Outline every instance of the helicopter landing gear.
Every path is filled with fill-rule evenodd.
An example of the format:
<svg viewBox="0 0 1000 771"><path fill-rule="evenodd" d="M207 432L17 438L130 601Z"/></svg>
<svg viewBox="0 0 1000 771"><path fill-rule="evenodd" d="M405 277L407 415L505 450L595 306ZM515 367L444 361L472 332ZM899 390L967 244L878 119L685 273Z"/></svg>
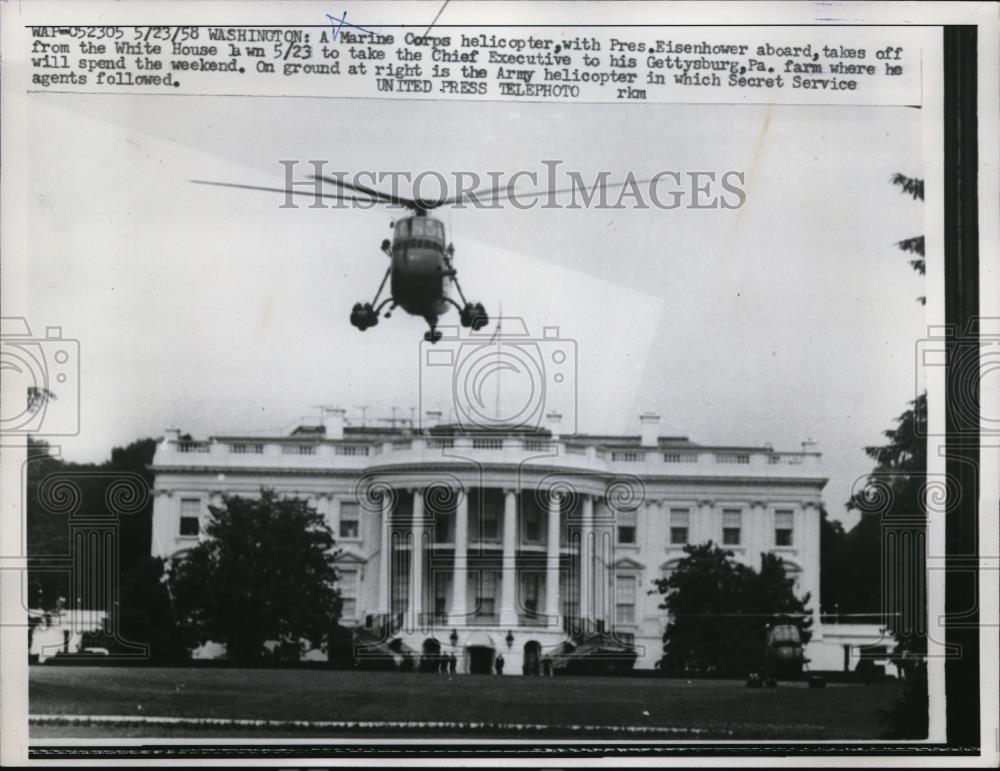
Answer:
<svg viewBox="0 0 1000 771"><path fill-rule="evenodd" d="M442 339L442 332L436 328L437 322L437 316L425 316L425 318L431 328L424 334L424 340L432 344L436 343Z"/></svg>
<svg viewBox="0 0 1000 771"><path fill-rule="evenodd" d="M489 317L485 308L482 304L478 303L468 303L460 310L460 318L462 326L477 331L487 325L489 321Z"/></svg>
<svg viewBox="0 0 1000 771"><path fill-rule="evenodd" d="M356 303L353 308L350 317L350 323L361 331L377 325L379 315L371 303Z"/></svg>

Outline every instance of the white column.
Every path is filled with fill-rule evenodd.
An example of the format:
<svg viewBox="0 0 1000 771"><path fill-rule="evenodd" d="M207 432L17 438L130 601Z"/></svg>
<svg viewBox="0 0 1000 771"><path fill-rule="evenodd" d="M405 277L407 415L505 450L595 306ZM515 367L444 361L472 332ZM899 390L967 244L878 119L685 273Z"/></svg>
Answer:
<svg viewBox="0 0 1000 771"><path fill-rule="evenodd" d="M560 573L559 569L560 559L560 528L561 496L554 491L549 498L548 515L546 577L545 611L549 626L558 628L562 625L560 609L559 586Z"/></svg>
<svg viewBox="0 0 1000 771"><path fill-rule="evenodd" d="M820 510L813 501L807 501L802 504L800 519L803 532L802 546L800 551L802 570L802 590L811 594L809 605L812 611L813 623L811 628L813 641L822 639L822 627L820 616ZM793 532L793 539L798 538L798 532Z"/></svg>
<svg viewBox="0 0 1000 771"><path fill-rule="evenodd" d="M702 500L697 503L699 508L697 519L691 523L691 540L693 545L701 545L711 540L716 546L721 544L721 532L716 526L713 500Z"/></svg>
<svg viewBox="0 0 1000 771"><path fill-rule="evenodd" d="M503 530L503 550L502 573L501 605L499 622L501 626L516 626L518 622L516 602L516 546L517 524L517 493L512 490L506 490L505 495Z"/></svg>
<svg viewBox="0 0 1000 771"><path fill-rule="evenodd" d="M411 571L409 593L409 615L411 624L410 628L415 630L419 628L422 613L423 587L423 557L424 535L424 512L422 491L415 490L413 496L413 517L411 531L412 535L411 558Z"/></svg>
<svg viewBox="0 0 1000 771"><path fill-rule="evenodd" d="M751 502L750 517L751 521L746 529L748 536L746 543L748 564L756 570L760 570L760 554L770 552L773 545L773 527L768 526L769 517L765 501L756 500Z"/></svg>
<svg viewBox="0 0 1000 771"><path fill-rule="evenodd" d="M591 529L594 547L590 559L590 570L593 577L590 582L591 590L590 605L592 618L597 622L604 620L604 605L607 593L607 588L605 584L607 577L606 565L604 561L606 557L608 534L612 531L608 526L608 517L613 514L603 503L599 502L595 506L595 515Z"/></svg>
<svg viewBox="0 0 1000 771"><path fill-rule="evenodd" d="M455 545L451 605L449 616L449 625L465 625L467 616L467 598L466 594L467 578L468 517L468 498L466 493L457 491L459 498L455 512Z"/></svg>
<svg viewBox="0 0 1000 771"><path fill-rule="evenodd" d="M381 541L380 549L379 580L378 612L384 614L391 614L391 568L393 552L392 535L390 521L392 516L391 495L385 494L382 499L381 513L382 513L380 533Z"/></svg>
<svg viewBox="0 0 1000 771"><path fill-rule="evenodd" d="M616 525L613 520L610 525L604 528L600 556L603 605L601 618L604 622L606 631L610 631L614 620L613 567L616 557L615 549ZM638 540L640 532L639 518L637 513L637 543L642 543ZM636 612L639 608L637 601Z"/></svg>
<svg viewBox="0 0 1000 771"><path fill-rule="evenodd" d="M582 503L582 521L580 551L580 577L581 583L580 590L579 613L582 620L592 618L593 534L593 498L588 494L583 494Z"/></svg>

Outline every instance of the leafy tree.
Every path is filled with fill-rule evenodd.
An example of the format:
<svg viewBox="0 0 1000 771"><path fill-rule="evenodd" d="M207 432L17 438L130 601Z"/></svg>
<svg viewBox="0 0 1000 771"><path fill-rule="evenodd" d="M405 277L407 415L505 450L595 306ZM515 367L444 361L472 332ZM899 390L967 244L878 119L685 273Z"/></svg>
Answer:
<svg viewBox="0 0 1000 771"><path fill-rule="evenodd" d="M318 648L335 625L341 610L340 594L335 585L337 578L335 540L323 517L300 498L280 498L273 490L262 489L259 499L224 495L222 505L210 507L211 518L206 528L207 538L194 548L172 560L169 584L177 615L194 645L211 640L226 644L228 658L250 665L261 660L268 640L298 651L302 638Z"/></svg>
<svg viewBox="0 0 1000 771"><path fill-rule="evenodd" d="M914 610L906 607L883 607L881 588L888 582L899 583L910 580L910 575L924 575L925 554L916 545L921 543L920 536L925 529L926 461L926 392L911 401L909 408L896 418L896 427L883 432L888 440L886 445L867 447L865 451L876 464L868 479L868 485L854 495L847 503L848 508L861 511L861 520L848 537L848 547L858 569L870 574L877 565L878 575L865 580L864 585L877 587L878 594L866 598L865 602L888 614L887 620L896 635L900 651L926 652L925 626L922 615L926 596L923 591L917 591L918 618L907 618L901 627L899 614ZM883 565L882 546L883 533L888 526L909 533L915 546L905 563L916 566L909 575L895 575L889 572L891 565ZM913 587L905 596L913 597Z"/></svg>
<svg viewBox="0 0 1000 771"><path fill-rule="evenodd" d="M657 589L664 597L661 607L669 612L669 620L664 636L664 658L660 668L667 671L696 671L741 676L761 665L765 649L765 626L774 622L776 616L785 616L801 626L804 641L808 640L810 619L806 607L810 597L796 598L792 588L793 581L787 578L781 560L773 555L763 554L760 572L732 559L733 553L710 542L701 545L684 547L686 555L669 577L655 581Z"/></svg>
<svg viewBox="0 0 1000 771"><path fill-rule="evenodd" d="M910 261L911 267L921 275L925 275L925 240L923 235L904 239L897 242L897 246L905 252L915 255ZM897 172L891 179L892 183L901 188L902 192L909 195L915 200L924 201L924 180L917 178L912 178ZM922 304L926 304L926 298L922 296L917 299Z"/></svg>
<svg viewBox="0 0 1000 771"><path fill-rule="evenodd" d="M152 487L153 475L149 469L157 444L155 439L142 439L112 450L110 460L100 464L80 464L53 457L48 443L29 436L26 472L26 517L28 554L33 557L70 555L69 528L72 515L109 515L108 489L126 474L138 474L148 489ZM121 580L130 569L150 553L152 510L152 497L147 497L141 504L118 516L118 558ZM68 596L68 579L65 573L29 569L30 602L33 606L52 608L59 596ZM50 484L54 479L59 482L58 489Z"/></svg>
<svg viewBox="0 0 1000 771"><path fill-rule="evenodd" d="M175 617L173 602L166 583L165 564L161 558L147 556L133 565L124 578L119 599L119 611L120 615L118 629L122 638L128 642L146 644L152 661L177 661L187 658L187 652Z"/></svg>

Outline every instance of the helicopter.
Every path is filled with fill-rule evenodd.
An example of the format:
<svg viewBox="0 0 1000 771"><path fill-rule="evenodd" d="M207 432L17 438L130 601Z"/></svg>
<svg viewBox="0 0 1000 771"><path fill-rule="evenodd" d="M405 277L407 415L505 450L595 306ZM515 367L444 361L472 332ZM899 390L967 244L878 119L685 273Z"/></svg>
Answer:
<svg viewBox="0 0 1000 771"><path fill-rule="evenodd" d="M462 326L477 331L487 326L490 317L482 303L468 301L457 279L457 272L453 264L454 246L446 241L446 233L443 221L428 215L432 210L486 194L495 198L501 189L473 191L445 199L410 199L332 177L312 175L312 178L367 197L361 198L343 192L327 193L203 180L191 180L196 184L271 192L292 193L368 204L379 203L403 207L411 213L392 222L393 238L382 240L380 250L391 260L372 301L355 303L350 314L350 323L361 331L377 326L380 316L389 317L394 309L401 308L408 314L424 318L430 326L423 339L436 344L443 335L437 328L438 319L452 306L457 309ZM456 288L462 305L449 295L451 285ZM379 301L388 281L390 294Z"/></svg>
<svg viewBox="0 0 1000 771"><path fill-rule="evenodd" d="M393 238L383 240L379 249L391 260L372 301L355 303L350 314L350 323L361 331L377 326L380 316L388 318L397 307L412 315L424 318L430 327L424 335L425 342L437 343L443 335L437 328L439 318L453 306L458 312L462 326L477 331L488 325L490 317L482 303L468 301L459 283L453 262L455 247L447 241L444 222L428 214L443 206L458 204L468 200L497 202L498 197L510 197L513 191L503 186L464 192L451 198L433 199L412 199L378 190L331 176L311 175L312 180L336 186L337 192L321 192L203 180L190 180L196 184L299 195L370 204L378 203L405 208L411 213L391 223ZM449 295L451 285L456 288L462 304ZM388 297L381 298L387 282L390 286ZM619 187L628 183L612 183L606 187ZM549 196L568 190L551 190Z"/></svg>

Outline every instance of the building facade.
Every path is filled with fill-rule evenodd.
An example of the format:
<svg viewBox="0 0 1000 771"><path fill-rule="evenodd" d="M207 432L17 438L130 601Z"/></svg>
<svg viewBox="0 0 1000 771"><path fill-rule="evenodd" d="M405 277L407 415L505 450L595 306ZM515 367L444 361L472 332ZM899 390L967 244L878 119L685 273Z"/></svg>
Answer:
<svg viewBox="0 0 1000 771"><path fill-rule="evenodd" d="M210 511L226 495L256 496L262 487L306 499L326 517L337 538L345 624L380 625L390 618L393 631L410 649L456 654L460 671L485 671L503 654L505 675L537 670L538 661L580 630L600 628L637 647L637 668L653 668L661 656L665 616L653 582L669 573L684 554L684 546L712 541L732 550L736 558L757 568L762 551L779 555L799 594L810 593L813 612L819 610L820 498L824 484L819 455L808 442L797 452L776 452L770 447L710 447L680 437L659 437L657 415L641 415L641 433L627 436L559 435L559 416L550 416L548 429L481 432L430 422L420 429L347 426L343 411L333 410L316 426L302 426L283 437L217 436L195 441L168 430L155 455L153 554L167 558L196 544ZM822 638L821 626L815 622L813 642Z"/></svg>

